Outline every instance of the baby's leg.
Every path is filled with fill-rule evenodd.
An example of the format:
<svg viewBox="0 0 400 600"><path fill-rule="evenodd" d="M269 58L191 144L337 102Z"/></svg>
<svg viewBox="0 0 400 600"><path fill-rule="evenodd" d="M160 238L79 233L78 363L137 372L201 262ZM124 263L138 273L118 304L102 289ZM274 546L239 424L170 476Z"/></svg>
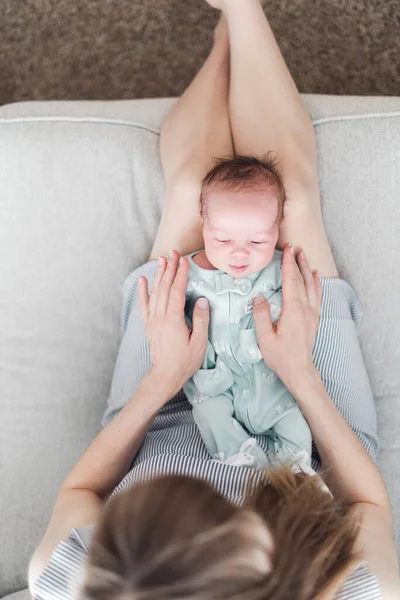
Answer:
<svg viewBox="0 0 400 600"><path fill-rule="evenodd" d="M293 453L297 453L305 450L309 456L311 465L312 434L307 422L303 416L298 406L296 409L289 412L282 417L271 429L278 435L283 447L277 453L278 457L286 461Z"/></svg>
<svg viewBox="0 0 400 600"><path fill-rule="evenodd" d="M182 255L204 248L199 202L202 178L213 165L213 157L232 156L233 150L229 120L228 102L229 86L229 45L226 21L221 19L215 33L215 42L212 50L206 61L193 81L171 110L162 126L160 144L160 151L166 186L166 202L156 238L149 259L155 259L162 255L167 255L170 249L175 249Z"/></svg>
<svg viewBox="0 0 400 600"><path fill-rule="evenodd" d="M228 20L231 56L230 85L230 119L235 150L236 154L252 154L260 156L270 150L277 154L288 198L284 208L284 219L281 226L277 248L282 249L287 242L292 242L296 249L301 248L305 252L312 270L318 269L320 277L338 277L337 269L327 240L322 218L318 183L316 142L312 121L286 65L261 5L253 0L237 0L218 2Z"/></svg>
<svg viewBox="0 0 400 600"><path fill-rule="evenodd" d="M208 450L213 457L224 461L230 457L238 454L243 444L252 438L242 426L234 417L234 409L231 395L224 393L193 404L193 417L198 427L204 442ZM260 448L259 453L265 458Z"/></svg>

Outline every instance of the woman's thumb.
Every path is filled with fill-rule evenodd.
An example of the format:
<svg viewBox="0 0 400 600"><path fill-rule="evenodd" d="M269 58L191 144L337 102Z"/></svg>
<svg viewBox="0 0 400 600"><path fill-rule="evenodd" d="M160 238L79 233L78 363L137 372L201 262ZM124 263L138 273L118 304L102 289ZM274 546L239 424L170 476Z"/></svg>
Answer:
<svg viewBox="0 0 400 600"><path fill-rule="evenodd" d="M207 298L200 298L195 304L192 317L192 334L191 338L194 338L200 341L208 340L208 332L210 312L209 311L209 304Z"/></svg>
<svg viewBox="0 0 400 600"><path fill-rule="evenodd" d="M259 338L263 336L268 335L273 331L273 329L269 305L265 298L261 295L257 295L254 299L253 308L253 317L256 325L256 329L257 337Z"/></svg>

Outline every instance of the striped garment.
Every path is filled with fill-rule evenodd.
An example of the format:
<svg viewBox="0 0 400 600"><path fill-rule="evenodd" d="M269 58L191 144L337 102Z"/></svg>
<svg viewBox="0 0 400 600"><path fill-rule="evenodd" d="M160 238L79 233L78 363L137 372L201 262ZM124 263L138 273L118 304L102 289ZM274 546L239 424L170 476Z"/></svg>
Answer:
<svg viewBox="0 0 400 600"><path fill-rule="evenodd" d="M322 278L323 298L319 329L313 349L314 362L333 401L374 460L378 452L377 423L374 401L366 369L360 349L356 330L361 322L362 312L358 298L348 283L338 278ZM134 484L161 474L178 474L205 478L230 501L237 505L241 504L250 477L255 475L254 483L262 473L251 468L231 466L211 458L193 421L192 408L181 389L157 414L128 473L115 489L111 497ZM130 398L151 366L151 355L140 312L138 296L138 282L140 274L147 277L151 288L157 262L152 261L135 270L126 278L122 287L123 299L121 318L122 337L116 362L107 408L102 420L102 427L106 426ZM34 600L70 600L77 597L84 572L84 566L94 525L83 528L74 528L67 539L58 544L47 567L31 590ZM336 596L336 600L377 600L382 598L377 580L363 563L353 570ZM312 466L317 472L321 465L315 445L313 445ZM256 438L261 447L266 450L267 437L259 434Z"/></svg>

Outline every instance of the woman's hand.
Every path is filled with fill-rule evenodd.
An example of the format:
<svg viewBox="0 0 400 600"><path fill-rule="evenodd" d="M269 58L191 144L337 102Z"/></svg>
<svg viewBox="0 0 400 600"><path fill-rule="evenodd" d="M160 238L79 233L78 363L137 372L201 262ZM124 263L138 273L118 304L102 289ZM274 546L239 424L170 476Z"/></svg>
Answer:
<svg viewBox="0 0 400 600"><path fill-rule="evenodd" d="M185 300L189 263L187 257L182 257L179 264L179 255L176 251L172 251L168 263L163 255L159 260L149 297L147 279L141 275L139 282L139 296L141 313L143 318L152 356L153 371L157 373L163 385L168 384L171 388L171 397L177 393L194 373L200 368L203 362L208 342L209 310L208 300L204 308L199 305L201 298L196 302L193 313L192 324L192 331L187 327L184 314Z"/></svg>
<svg viewBox="0 0 400 600"><path fill-rule="evenodd" d="M300 266L300 271L290 245L286 245L284 249L282 269L282 286L283 302L281 315L278 321L272 325L269 304L263 296L256 297L261 299L260 303L254 302L254 318L258 343L265 362L278 376L288 388L300 376L314 370L312 351L319 324L322 299L322 287L317 271L312 272L305 257L300 252L298 258Z"/></svg>

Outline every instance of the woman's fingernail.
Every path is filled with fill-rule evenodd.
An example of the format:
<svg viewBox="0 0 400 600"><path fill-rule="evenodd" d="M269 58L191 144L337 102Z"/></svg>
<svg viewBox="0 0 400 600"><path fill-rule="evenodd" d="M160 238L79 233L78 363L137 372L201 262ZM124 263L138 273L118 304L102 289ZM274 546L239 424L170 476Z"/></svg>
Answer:
<svg viewBox="0 0 400 600"><path fill-rule="evenodd" d="M262 303L263 299L263 297L259 295L257 295L254 299L254 305L257 305Z"/></svg>
<svg viewBox="0 0 400 600"><path fill-rule="evenodd" d="M162 258L161 256L158 260L157 265L160 266L162 265Z"/></svg>
<svg viewBox="0 0 400 600"><path fill-rule="evenodd" d="M182 255L179 260L179 265L183 264L182 263Z"/></svg>
<svg viewBox="0 0 400 600"><path fill-rule="evenodd" d="M170 250L169 254L169 258L172 258L173 254L173 250Z"/></svg>
<svg viewBox="0 0 400 600"><path fill-rule="evenodd" d="M205 298L200 298L198 301L198 306L202 309L206 309L208 306L208 300Z"/></svg>

